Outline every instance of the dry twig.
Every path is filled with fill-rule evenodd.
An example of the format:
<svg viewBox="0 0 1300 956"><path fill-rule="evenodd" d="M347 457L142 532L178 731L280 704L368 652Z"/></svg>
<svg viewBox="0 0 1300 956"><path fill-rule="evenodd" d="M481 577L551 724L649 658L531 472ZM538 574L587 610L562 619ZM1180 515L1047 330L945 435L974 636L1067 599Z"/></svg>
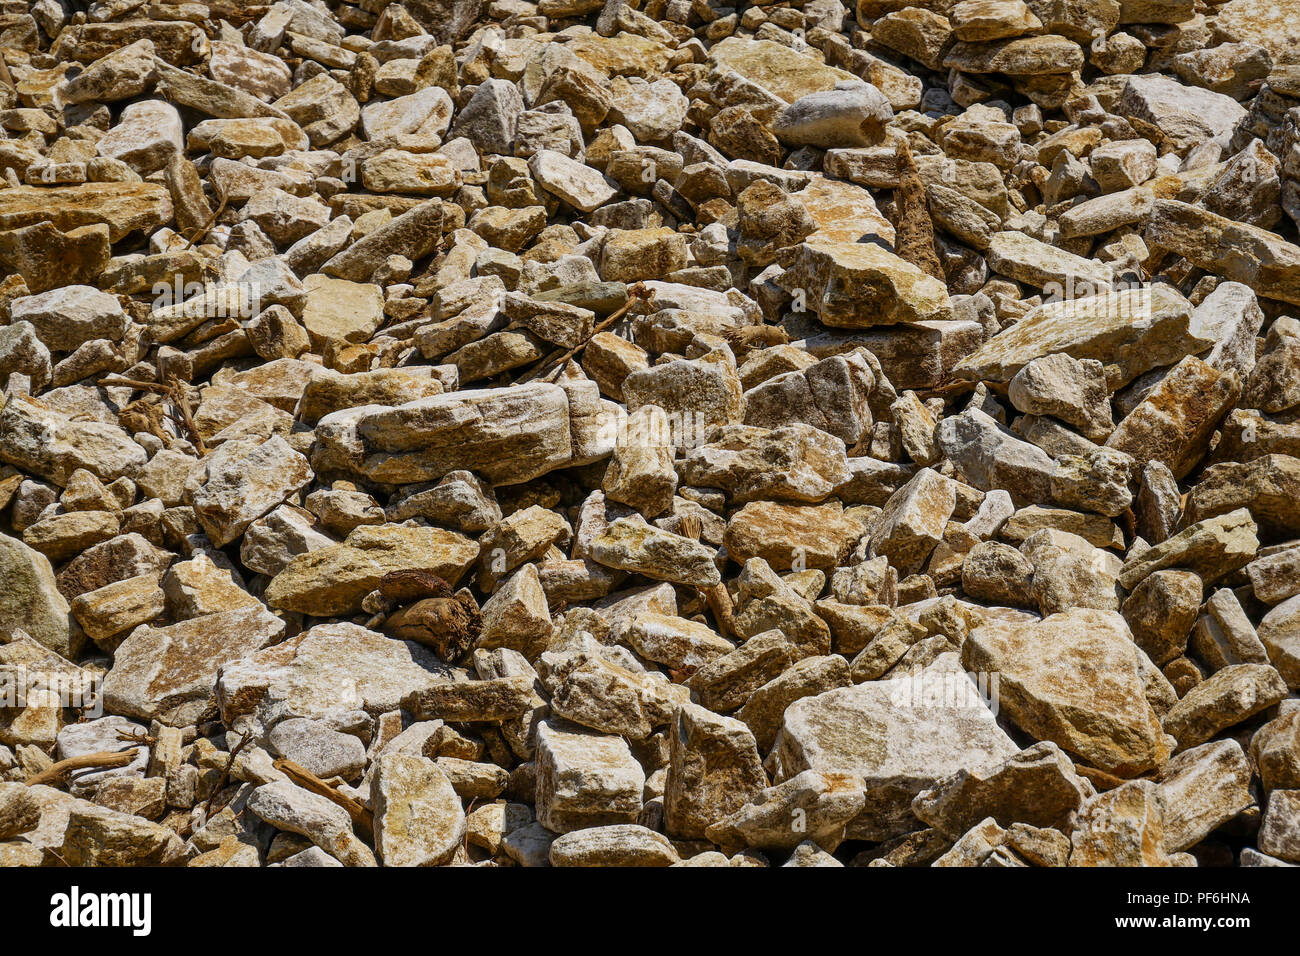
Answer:
<svg viewBox="0 0 1300 956"><path fill-rule="evenodd" d="M106 769L125 766L134 760L138 752L138 747L129 750L113 752L99 752L72 757L56 762L51 766L27 779L27 786L48 785L63 781L67 774L80 770L95 768Z"/></svg>
<svg viewBox="0 0 1300 956"><path fill-rule="evenodd" d="M583 350L594 336L608 329L627 315L635 304L649 295L649 290L641 283L636 283L628 288L628 300L618 309L593 327L592 331L581 343L566 351L557 350L546 357L532 370L519 378L517 382L521 384L537 378L546 378L563 368L565 364Z"/></svg>
<svg viewBox="0 0 1300 956"><path fill-rule="evenodd" d="M370 838L373 834L373 816L370 810L358 801L346 794L340 792L310 771L287 758L281 758L274 761L274 767L284 773L297 785L332 801L348 812L354 824L361 831L362 838Z"/></svg>

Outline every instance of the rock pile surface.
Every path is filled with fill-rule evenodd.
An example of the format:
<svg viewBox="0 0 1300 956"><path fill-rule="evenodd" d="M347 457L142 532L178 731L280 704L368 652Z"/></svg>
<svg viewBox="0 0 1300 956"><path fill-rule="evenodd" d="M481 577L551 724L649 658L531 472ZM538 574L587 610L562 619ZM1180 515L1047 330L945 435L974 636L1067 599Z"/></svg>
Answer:
<svg viewBox="0 0 1300 956"><path fill-rule="evenodd" d="M0 0L0 865L479 865L1268 866L1300 864L1300 5L1296 0L810 0L730 6L711 0L94 0Z"/></svg>

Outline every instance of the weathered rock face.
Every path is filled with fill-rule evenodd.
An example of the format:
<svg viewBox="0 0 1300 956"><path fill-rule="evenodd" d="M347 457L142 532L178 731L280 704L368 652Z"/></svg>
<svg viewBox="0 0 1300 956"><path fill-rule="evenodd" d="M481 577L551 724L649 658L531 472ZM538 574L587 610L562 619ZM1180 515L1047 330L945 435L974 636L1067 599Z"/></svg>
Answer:
<svg viewBox="0 0 1300 956"><path fill-rule="evenodd" d="M68 602L58 588L50 562L46 557L16 539L0 534L0 572L6 585L0 593L0 629L9 635L20 629L55 653L70 658L75 658L85 638L75 619L70 616Z"/></svg>
<svg viewBox="0 0 1300 956"><path fill-rule="evenodd" d="M465 814L460 800L447 777L434 761L417 755L389 754L376 761L372 787L375 816L375 840L377 854L385 866L438 866L448 861L463 841L466 827Z"/></svg>
<svg viewBox="0 0 1300 956"><path fill-rule="evenodd" d="M1079 866L1300 863L1300 763L1294 701L1300 678L1300 68L1294 63L1300 0L812 0L723 5L672 0L278 0L264 3L0 0L0 865ZM104 761L67 774L52 761Z"/></svg>
<svg viewBox="0 0 1300 956"><path fill-rule="evenodd" d="M1051 740L1094 767L1124 776L1132 776L1162 764L1170 752L1161 732L1160 721L1147 696L1147 683L1153 666L1137 647L1122 616L1113 612L1078 609L1050 615L1034 625L989 623L973 631L962 646L962 664L974 671L998 675L999 701L1010 719L1033 736Z"/></svg>
<svg viewBox="0 0 1300 956"><path fill-rule="evenodd" d="M177 727L199 722L216 709L213 691L218 670L227 662L240 659L276 641L284 634L284 623L258 605L245 610L234 610L205 615L159 629L145 625L137 629L115 650L113 667L104 683L105 704L115 711L144 719L157 719Z"/></svg>
<svg viewBox="0 0 1300 956"><path fill-rule="evenodd" d="M457 582L479 556L478 546L461 535L436 528L361 525L341 543L314 549L292 558L267 586L266 601L272 607L317 614L321 616L359 610L366 595L376 588L386 573L407 569L426 569L452 583Z"/></svg>
<svg viewBox="0 0 1300 956"><path fill-rule="evenodd" d="M781 782L807 770L850 773L866 779L866 808L849 824L847 833L869 839L885 839L915 828L909 804L916 793L952 773L995 766L1018 750L997 724L977 685L960 668L955 657L948 654L914 675L857 685L798 700L787 708L772 758L776 779Z"/></svg>
<svg viewBox="0 0 1300 956"><path fill-rule="evenodd" d="M895 255L875 245L818 240L801 244L794 250L792 263L779 282L787 292L803 300L804 308L817 314L822 323L833 328L858 329L909 322L952 319L951 304L942 283Z"/></svg>
<svg viewBox="0 0 1300 956"><path fill-rule="evenodd" d="M704 837L706 829L744 804L768 784L752 733L741 721L715 714L703 707L687 704L678 709L669 737L669 758L664 798L664 823L668 833L683 838Z"/></svg>
<svg viewBox="0 0 1300 956"><path fill-rule="evenodd" d="M1191 324L1192 307L1180 294L1166 286L1153 286L1045 303L1035 308L1009 328L999 333L958 364L956 374L981 381L1008 382L1028 362L1052 353L1063 353L1075 359L1095 359L1104 363L1109 387L1117 389L1142 373L1212 346L1214 340Z"/></svg>
<svg viewBox="0 0 1300 956"><path fill-rule="evenodd" d="M269 714L318 718L361 710L376 714L397 710L407 696L448 678L451 671L431 653L415 644L389 638L353 624L322 624L286 641L220 666L216 682L216 692L223 719L230 722L240 716Z"/></svg>
<svg viewBox="0 0 1300 956"><path fill-rule="evenodd" d="M315 467L323 471L357 471L376 481L401 484L439 479L451 471L464 467L482 474L495 484L511 484L525 481L570 463L573 458L569 398L561 388L538 384L505 389L481 389L438 395L390 408L363 407L329 414L317 426L320 444L314 453Z"/></svg>

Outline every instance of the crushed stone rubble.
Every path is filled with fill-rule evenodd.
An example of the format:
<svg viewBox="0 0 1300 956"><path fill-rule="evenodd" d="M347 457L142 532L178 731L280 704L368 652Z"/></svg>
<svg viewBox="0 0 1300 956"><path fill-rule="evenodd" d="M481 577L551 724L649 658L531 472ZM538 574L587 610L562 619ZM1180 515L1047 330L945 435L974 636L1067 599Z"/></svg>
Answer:
<svg viewBox="0 0 1300 956"><path fill-rule="evenodd" d="M730 0L0 0L0 866L1300 866L1300 0L804 0L724 6Z"/></svg>

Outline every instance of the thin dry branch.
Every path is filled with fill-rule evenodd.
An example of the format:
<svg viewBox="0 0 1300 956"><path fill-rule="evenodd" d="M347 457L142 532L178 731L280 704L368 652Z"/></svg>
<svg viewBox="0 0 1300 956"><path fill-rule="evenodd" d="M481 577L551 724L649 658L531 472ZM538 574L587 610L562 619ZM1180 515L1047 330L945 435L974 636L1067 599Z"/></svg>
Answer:
<svg viewBox="0 0 1300 956"><path fill-rule="evenodd" d="M125 766L134 760L138 752L138 747L129 750L113 752L99 752L72 757L56 762L50 767L28 778L26 782L28 786L48 785L60 782L71 772L94 768L106 769Z"/></svg>
<svg viewBox="0 0 1300 956"><path fill-rule="evenodd" d="M533 369L518 379L520 384L539 378L547 378L553 373L563 368L565 364L583 350L594 336L608 329L627 315L635 304L649 295L649 290L641 283L636 283L628 288L628 300L605 319L595 325L590 334L585 337L582 342L568 350L557 350L546 357Z"/></svg>
<svg viewBox="0 0 1300 956"><path fill-rule="evenodd" d="M370 810L358 801L346 794L340 792L310 771L287 758L278 758L273 764L275 768L286 774L295 784L334 802L348 812L354 824L363 838L370 838L373 834L373 816Z"/></svg>

